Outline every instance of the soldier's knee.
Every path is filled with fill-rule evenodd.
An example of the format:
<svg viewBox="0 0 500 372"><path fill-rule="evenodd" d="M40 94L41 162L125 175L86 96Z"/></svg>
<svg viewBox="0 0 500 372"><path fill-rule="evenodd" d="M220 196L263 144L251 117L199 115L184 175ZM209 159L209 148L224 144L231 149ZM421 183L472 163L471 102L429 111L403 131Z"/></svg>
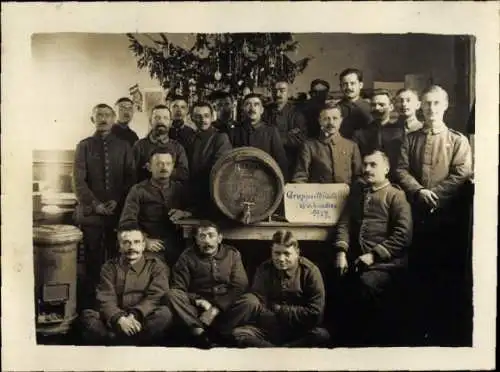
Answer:
<svg viewBox="0 0 500 372"><path fill-rule="evenodd" d="M322 345L326 344L329 342L330 338L330 333L325 328L317 327L311 330L311 335L314 337L315 343Z"/></svg>
<svg viewBox="0 0 500 372"><path fill-rule="evenodd" d="M235 340L238 341L246 339L253 338L257 335L256 334L254 327L248 326L240 326L242 327L237 327L232 331L232 335Z"/></svg>
<svg viewBox="0 0 500 372"><path fill-rule="evenodd" d="M238 304L245 307L249 310L254 310L259 308L263 306L262 305L260 299L255 295L251 293L247 293L247 294L242 295L240 299L238 300Z"/></svg>

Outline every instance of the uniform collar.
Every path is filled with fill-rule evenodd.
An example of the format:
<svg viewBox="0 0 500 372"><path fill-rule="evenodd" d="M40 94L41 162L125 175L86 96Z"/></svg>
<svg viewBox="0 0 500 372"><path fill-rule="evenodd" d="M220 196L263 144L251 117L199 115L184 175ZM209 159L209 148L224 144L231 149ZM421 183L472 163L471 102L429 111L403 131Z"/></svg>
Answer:
<svg viewBox="0 0 500 372"><path fill-rule="evenodd" d="M151 177L149 181L152 186L159 189L165 189L170 187L170 179L167 181L169 182L161 183L157 181L152 178Z"/></svg>
<svg viewBox="0 0 500 372"><path fill-rule="evenodd" d="M183 120L174 120L173 119L171 128L176 129L182 129L185 125L185 121Z"/></svg>
<svg viewBox="0 0 500 372"><path fill-rule="evenodd" d="M338 132L336 134L328 138L321 136L319 140L323 143L327 145L332 144L332 145L336 145L338 142L340 135Z"/></svg>
<svg viewBox="0 0 500 372"><path fill-rule="evenodd" d="M423 130L423 132L427 134L430 133L434 135L445 131L448 129L446 125L447 124L441 123L430 128L424 126L422 130Z"/></svg>
<svg viewBox="0 0 500 372"><path fill-rule="evenodd" d="M94 138L104 141L108 141L108 142L116 138L112 132L110 131L107 136L103 138L99 133L100 132L95 131L93 135Z"/></svg>
<svg viewBox="0 0 500 372"><path fill-rule="evenodd" d="M120 265L125 268L129 268L131 270L137 273L142 271L146 263L144 252L140 259L136 262L134 264L130 265L122 255L120 258Z"/></svg>
<svg viewBox="0 0 500 372"><path fill-rule="evenodd" d="M411 133L416 131L422 128L423 126L422 122L421 122L415 117L408 118L410 119L401 118L401 124L403 127L406 133Z"/></svg>
<svg viewBox="0 0 500 372"><path fill-rule="evenodd" d="M212 125L206 130L201 130L197 129L196 134L198 136L208 135L212 134L216 132L216 128Z"/></svg>
<svg viewBox="0 0 500 372"><path fill-rule="evenodd" d="M390 185L390 184L389 180L387 180L381 184L377 186L371 186L370 188L372 192L375 192L384 188Z"/></svg>
<svg viewBox="0 0 500 372"><path fill-rule="evenodd" d="M221 260L222 259L226 256L227 252L227 250L223 244L219 244L219 246L217 252L216 251L215 255L210 256L202 254L196 245L195 247L194 245L194 250L198 256L206 259L208 258L212 258L217 260Z"/></svg>

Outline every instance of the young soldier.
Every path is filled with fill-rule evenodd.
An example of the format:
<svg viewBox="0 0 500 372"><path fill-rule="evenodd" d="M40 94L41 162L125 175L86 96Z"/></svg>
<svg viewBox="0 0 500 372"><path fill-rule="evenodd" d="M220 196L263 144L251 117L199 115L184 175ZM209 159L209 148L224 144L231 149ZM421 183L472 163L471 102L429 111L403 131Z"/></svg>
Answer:
<svg viewBox="0 0 500 372"><path fill-rule="evenodd" d="M407 249L412 239L412 220L411 209L403 191L390 183L387 177L389 170L389 160L382 151L374 151L363 158L363 180L354 185L336 229L335 247L338 251L336 259L336 267L341 275L347 274L349 266L353 268L346 284L344 295L340 295L337 300L348 299L352 300L344 310L350 311L352 323L349 322L348 314L344 313L338 318L339 326L345 325L352 326L347 330L353 337L355 329L361 330L360 338L367 337L371 334L377 335L377 325L385 325L380 317L384 312L385 301L394 282L398 280L397 274L407 266Z"/></svg>
<svg viewBox="0 0 500 372"><path fill-rule="evenodd" d="M235 248L222 243L223 236L216 225L207 221L202 221L195 232L195 245L187 249L182 253L173 270L171 282L171 289L166 298L182 324L187 327L194 340L196 346L204 348L214 346L208 335L207 330L218 330L223 331L232 327L233 321L225 312L240 295L244 293L248 285L248 279L240 254Z"/></svg>
<svg viewBox="0 0 500 372"><path fill-rule="evenodd" d="M325 329L319 327L322 321L325 302L325 291L322 276L318 268L309 260L301 256L298 242L289 230L279 230L272 237L272 257L258 267L249 293L242 296L234 305L230 311L234 320L239 326L234 329L232 333L239 347L310 347L325 346L330 336Z"/></svg>
<svg viewBox="0 0 500 372"><path fill-rule="evenodd" d="M169 130L171 126L171 114L169 108L164 105L157 105L152 109L150 117L151 130L146 137L139 140L133 147L134 158L137 171L137 181L140 182L150 178L150 173L147 164L153 151L158 148L163 148L168 149L173 153L176 160L176 166L172 173L172 179L182 182L188 181L189 175L189 170L187 157L184 147L177 141L169 138Z"/></svg>
<svg viewBox="0 0 500 372"><path fill-rule="evenodd" d="M415 222L415 240L412 253L412 273L417 287L421 292L416 313L420 320L418 328L428 333L428 340L444 340L455 332L458 327L452 323L455 310L451 308L460 294L453 283L463 280L458 274L464 264L463 259L456 251L463 243L460 238L461 223L464 213L464 206L461 197L462 186L472 177L472 159L471 148L466 137L460 133L447 127L443 120L448 104L448 95L444 89L438 86L431 86L422 93L422 108L424 119L423 128L408 135L402 148L396 175L412 204Z"/></svg>
<svg viewBox="0 0 500 372"><path fill-rule="evenodd" d="M215 109L217 118L212 125L218 130L223 133L227 134L230 140L233 138L233 133L234 129L238 124L234 119L236 103L234 98L230 93L221 91L216 91L210 95L210 101Z"/></svg>
<svg viewBox="0 0 500 372"><path fill-rule="evenodd" d="M388 157L390 162L390 167L389 180L394 181L395 177L394 175L402 143L404 139L404 131L402 127L390 121L390 115L394 108L392 102L390 94L387 90L375 90L372 97L371 103L373 120L366 128L356 131L353 136L353 140L358 144L362 157L378 149L384 151Z"/></svg>
<svg viewBox="0 0 500 372"><path fill-rule="evenodd" d="M82 314L83 336L89 344L115 344L136 345L157 344L161 342L165 331L171 323L172 315L167 306L160 306L160 301L169 288L169 269L161 260L153 255L144 254L145 244L145 239L141 230L137 227L129 226L121 229L118 233L121 254L119 258L115 258L106 262L102 269L96 297L97 309L85 309Z"/></svg>
<svg viewBox="0 0 500 372"><path fill-rule="evenodd" d="M304 141L307 136L307 129L305 119L302 113L298 111L294 105L289 101L288 92L289 87L287 81L278 80L274 85L272 92L274 102L266 108L264 121L268 124L277 128L284 146L289 166L289 174L292 175L294 170L298 152Z"/></svg>
<svg viewBox="0 0 500 372"><path fill-rule="evenodd" d="M105 260L117 254L115 228L117 224L126 195L136 179L132 152L128 143L117 138L110 132L115 118L115 114L112 108L106 104L98 104L93 108L91 120L95 127L95 134L79 142L76 148L73 171L74 188L78 203L75 213L75 222L82 228L85 251L85 265L89 296L93 297L93 290L99 278L99 271Z"/></svg>
<svg viewBox="0 0 500 372"><path fill-rule="evenodd" d="M363 87L363 75L360 70L353 68L349 68L342 71L339 77L340 83L340 87L345 97L339 103L345 110L346 114L339 132L346 138L351 139L355 131L366 128L372 120L370 112L370 104L361 98L361 91Z"/></svg>
<svg viewBox="0 0 500 372"><path fill-rule="evenodd" d="M170 138L180 143L184 147L185 151L191 143L194 137L195 130L186 124L186 120L188 112L188 101L185 97L181 96L175 96L171 98L172 125L168 132Z"/></svg>
<svg viewBox="0 0 500 372"><path fill-rule="evenodd" d="M421 104L418 95L414 90L410 89L400 89L396 95L395 106L399 116L397 123L400 127L404 128L406 134L412 133L422 128L423 124L417 118L417 112L420 108Z"/></svg>
<svg viewBox="0 0 500 372"><path fill-rule="evenodd" d="M342 137L339 132L340 125L343 119L342 110L340 106L330 104L325 106L320 110L319 122L321 129L321 134L320 138L307 140L304 144L299 155L295 172L291 182L298 183L345 183L350 185L361 173L361 158L358 147L355 143Z"/></svg>
<svg viewBox="0 0 500 372"><path fill-rule="evenodd" d="M232 142L234 147L250 146L261 149L273 157L280 167L286 180L288 173L288 164L285 151L277 128L269 125L262 121L262 116L264 111L261 96L254 93L250 93L244 98L243 105L243 110L245 118L241 125L235 127L234 136Z"/></svg>
<svg viewBox="0 0 500 372"><path fill-rule="evenodd" d="M222 133L218 131L212 126L213 110L210 104L206 102L196 102L192 108L191 115L193 121L197 127L197 131L192 142L187 149L187 151L190 167L190 187L192 199L192 204L196 210L195 214L199 217L213 217L212 214L217 212L211 200L210 191L210 173L215 162L223 155L233 148L226 133Z"/></svg>
<svg viewBox="0 0 500 372"><path fill-rule="evenodd" d="M134 115L134 103L130 98L126 97L122 97L116 101L115 105L118 115L116 123L113 126L111 132L117 137L129 143L132 148L135 143L139 139L137 135L130 127L130 122Z"/></svg>
<svg viewBox="0 0 500 372"><path fill-rule="evenodd" d="M127 196L120 220L120 226L126 226L133 224L140 226L147 237L147 249L153 252L164 252L168 264L172 267L180 253L179 247L181 243L174 223L180 219L190 217L191 213L185 210L191 202L185 185L172 179L171 175L175 166L176 156L171 150L164 148L156 148L153 152L147 165L151 175L150 179L141 182L133 186Z"/></svg>

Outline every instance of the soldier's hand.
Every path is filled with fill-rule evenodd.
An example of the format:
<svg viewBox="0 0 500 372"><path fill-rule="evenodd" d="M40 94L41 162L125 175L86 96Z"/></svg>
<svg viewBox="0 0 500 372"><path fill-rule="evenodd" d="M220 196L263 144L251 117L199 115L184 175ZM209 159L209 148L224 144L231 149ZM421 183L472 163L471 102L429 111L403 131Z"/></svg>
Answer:
<svg viewBox="0 0 500 372"><path fill-rule="evenodd" d="M430 190L426 189L421 189L418 195L421 200L427 205L432 208L437 208L438 204L439 198L436 193Z"/></svg>
<svg viewBox="0 0 500 372"><path fill-rule="evenodd" d="M195 305L200 308L201 308L206 311L210 309L212 306L212 304L206 300L204 299L196 299L195 301Z"/></svg>
<svg viewBox="0 0 500 372"><path fill-rule="evenodd" d="M118 323L119 328L128 336L131 336L136 333L132 321L129 317L123 316L119 318Z"/></svg>
<svg viewBox="0 0 500 372"><path fill-rule="evenodd" d="M176 222L180 220L185 218L189 218L191 215L191 213L189 212L176 209L171 209L168 213L170 220L175 223Z"/></svg>
<svg viewBox="0 0 500 372"><path fill-rule="evenodd" d="M213 306L209 309L204 311L201 315L199 319L205 326L209 326L220 312L219 309Z"/></svg>
<svg viewBox="0 0 500 372"><path fill-rule="evenodd" d="M142 329L142 324L135 318L134 314L129 314L128 317L130 320L134 333L139 333Z"/></svg>
<svg viewBox="0 0 500 372"><path fill-rule="evenodd" d="M110 215L110 214L105 204L104 203L100 203L96 205L95 209L97 214L102 215Z"/></svg>
<svg viewBox="0 0 500 372"><path fill-rule="evenodd" d="M159 239L151 239L147 238L146 241L146 250L148 251L155 252L159 252L164 250L165 248L163 244L163 241Z"/></svg>
<svg viewBox="0 0 500 372"><path fill-rule="evenodd" d="M347 259L346 254L345 252L338 252L336 256L336 260L335 265L339 274L342 275L344 275L348 270L348 263Z"/></svg>
<svg viewBox="0 0 500 372"><path fill-rule="evenodd" d="M359 267L359 266L363 267L362 266L366 267L371 266L374 262L375 261L373 253L367 253L358 257L355 261L355 265Z"/></svg>
<svg viewBox="0 0 500 372"><path fill-rule="evenodd" d="M104 203L104 205L107 210L109 214L112 214L114 211L117 205L117 202L114 200L109 200L108 202Z"/></svg>

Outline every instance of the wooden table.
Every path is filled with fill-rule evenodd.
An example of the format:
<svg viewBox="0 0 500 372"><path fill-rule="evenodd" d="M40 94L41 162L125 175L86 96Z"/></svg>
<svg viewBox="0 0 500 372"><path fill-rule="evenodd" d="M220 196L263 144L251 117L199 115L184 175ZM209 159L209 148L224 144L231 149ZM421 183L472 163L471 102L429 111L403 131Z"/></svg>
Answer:
<svg viewBox="0 0 500 372"><path fill-rule="evenodd" d="M300 224L278 221L265 221L249 225L237 224L221 224L220 228L225 240L271 240L272 236L277 230L282 229L290 230L299 241L325 241L331 238L335 230L334 225L326 224ZM185 219L176 223L182 231L184 240L191 238L194 230L200 221L195 219Z"/></svg>

